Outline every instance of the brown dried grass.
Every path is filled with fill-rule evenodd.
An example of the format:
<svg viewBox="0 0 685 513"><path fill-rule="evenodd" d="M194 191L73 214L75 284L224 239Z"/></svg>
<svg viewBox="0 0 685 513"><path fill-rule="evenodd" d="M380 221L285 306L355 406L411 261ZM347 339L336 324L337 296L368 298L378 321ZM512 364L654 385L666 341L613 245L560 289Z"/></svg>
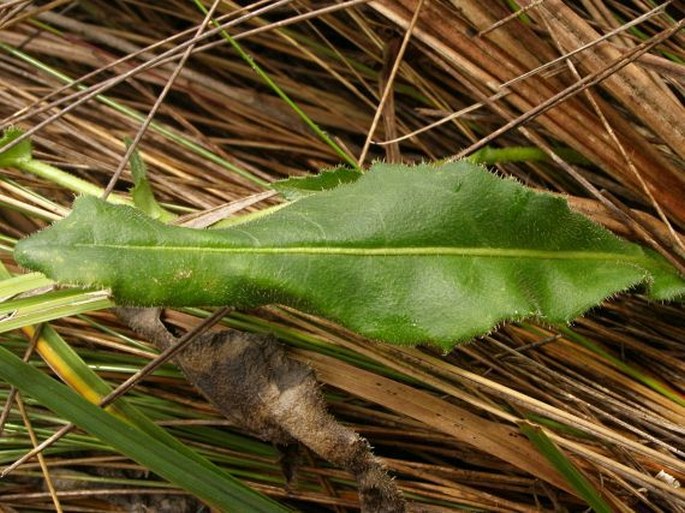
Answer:
<svg viewBox="0 0 685 513"><path fill-rule="evenodd" d="M492 138L492 146L572 147L591 163L579 166L556 161L497 165L500 172L515 176L529 185L569 195L571 204L614 230L650 246L683 266L685 119L683 106L683 33L672 31L684 14L680 5L672 4L638 25L645 39L668 35L604 80L539 109L553 96L602 71L645 43L627 30L600 42L597 38L646 13L648 3L637 1L532 2L525 21L515 18L487 31L510 14L504 2L459 0L424 2L377 131L368 133L398 48L419 2L379 0L292 22L298 16L332 4L290 3L230 30L293 100L355 157L368 137L379 142L420 128L481 101L485 105L407 140L385 146L371 145L365 162L380 158L414 160L447 158L482 144L509 122L511 128ZM573 331L592 342L592 347L549 327L511 325L449 354L371 344L324 322L277 308L258 311L266 326L309 335L340 353L293 346L293 355L311 363L329 392L332 411L370 439L412 499L443 512L466 504L482 511L583 511L583 502L517 430L523 420L537 421L601 491L616 511L685 512L685 493L654 477L661 470L685 482L685 376L682 308L651 303L636 295L618 297L574 324ZM226 44L216 43L190 57L156 119L264 181L334 166L339 160ZM142 3L118 0L65 7L66 1L39 7L20 2L6 3L0 11L0 42L18 47L76 78L131 54L138 55L86 81L87 85L125 72L176 44L172 41L148 52L141 49L201 23L202 16L189 2ZM33 134L38 156L104 187L123 155L122 139L135 133L140 124L96 101L88 101ZM255 183L197 155L151 130L140 147L159 199L196 211L262 191ZM278 467L267 457L264 479L247 480L258 489L312 511L354 511L357 500L348 476L313 460L305 467L300 488L288 494L276 483ZM0 55L0 112L3 118L40 107L42 97L63 87L58 80L2 51ZM121 103L146 113L175 67L171 62L138 73L106 93ZM144 358L144 354L79 320L63 320L57 327L77 346ZM153 378L144 389L197 412L215 424L221 423L178 377ZM8 170L3 175L67 208L73 195L42 180ZM44 224L36 217L2 209L1 233L18 238ZM62 500L66 507L101 511L104 505L82 497ZM0 181L0 198L32 203L6 181ZM19 121L28 130L63 106ZM180 326L192 323L187 314L169 313ZM588 43L590 47L567 61L560 57ZM221 454L247 459L256 457L215 447ZM220 13L237 12L237 4L223 2ZM519 77L557 59L554 64L523 79ZM105 313L92 317L108 324L115 321ZM276 26L279 20L292 20L287 27ZM127 172L117 187L127 188ZM235 322L257 322L250 315ZM500 85L515 80L505 92Z"/></svg>

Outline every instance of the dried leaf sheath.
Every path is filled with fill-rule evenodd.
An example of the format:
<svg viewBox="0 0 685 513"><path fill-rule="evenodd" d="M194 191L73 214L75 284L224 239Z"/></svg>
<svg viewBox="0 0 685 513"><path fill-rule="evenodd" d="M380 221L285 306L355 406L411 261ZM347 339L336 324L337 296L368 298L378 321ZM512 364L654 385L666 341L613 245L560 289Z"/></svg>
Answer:
<svg viewBox="0 0 685 513"><path fill-rule="evenodd" d="M22 265L42 271L58 282L110 288L118 303L143 306L230 305L243 308L272 303L286 304L333 319L368 337L404 344L432 341L445 347L487 331L502 320L538 316L550 322L566 322L615 293L648 280L655 298L668 298L683 294L684 282L663 260L570 212L564 200L535 192L511 180L501 179L466 161L439 167L378 165L356 182L307 196L269 215L227 229L202 231L167 226L152 220L132 208L110 205L91 197L79 198L70 217L18 244L15 256Z"/></svg>

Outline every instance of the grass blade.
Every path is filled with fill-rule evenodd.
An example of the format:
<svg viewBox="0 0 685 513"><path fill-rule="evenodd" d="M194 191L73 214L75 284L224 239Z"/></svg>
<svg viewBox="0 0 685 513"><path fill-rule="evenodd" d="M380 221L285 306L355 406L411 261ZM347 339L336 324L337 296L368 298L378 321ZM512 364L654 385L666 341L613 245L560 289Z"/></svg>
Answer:
<svg viewBox="0 0 685 513"><path fill-rule="evenodd" d="M610 505L604 499L600 493L573 463L554 443L544 432L541 427L529 422L520 422L519 426L521 430L526 436L562 475L567 479L569 483L596 513L610 513L613 511Z"/></svg>
<svg viewBox="0 0 685 513"><path fill-rule="evenodd" d="M245 511L269 513L281 513L289 510L275 502L247 488L229 475L217 469L213 472L194 458L170 450L166 443L94 405L73 391L24 362L5 348L0 347L0 377L54 412L107 443L117 450L159 475L223 511Z"/></svg>

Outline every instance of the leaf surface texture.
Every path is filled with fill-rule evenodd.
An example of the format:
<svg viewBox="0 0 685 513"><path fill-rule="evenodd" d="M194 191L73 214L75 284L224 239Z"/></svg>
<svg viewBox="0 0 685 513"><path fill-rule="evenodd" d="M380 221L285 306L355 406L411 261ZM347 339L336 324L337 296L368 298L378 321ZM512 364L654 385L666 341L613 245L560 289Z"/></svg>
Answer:
<svg viewBox="0 0 685 513"><path fill-rule="evenodd" d="M564 199L533 191L510 179L501 179L472 163L463 161L440 166L405 166L378 164L356 181L303 197L272 213L222 230L196 230L165 225L130 207L108 204L92 197L77 198L72 215L18 244L15 257L23 266L41 271L59 282L109 288L117 302L128 305L151 306L231 305L242 309L278 302L329 318L368 337L403 344L434 342L446 348L492 329L499 321L536 317L551 323L567 322L611 295L643 282L657 299L672 299L685 293L685 283L662 257L623 240L568 209Z"/></svg>

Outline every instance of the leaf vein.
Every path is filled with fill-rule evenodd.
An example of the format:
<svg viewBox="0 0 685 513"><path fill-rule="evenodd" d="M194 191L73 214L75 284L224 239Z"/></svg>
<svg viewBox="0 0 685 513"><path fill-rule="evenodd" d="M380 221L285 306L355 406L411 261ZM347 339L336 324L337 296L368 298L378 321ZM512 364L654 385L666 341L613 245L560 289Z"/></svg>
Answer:
<svg viewBox="0 0 685 513"><path fill-rule="evenodd" d="M433 256L512 258L522 258L560 260L606 260L632 262L641 262L645 256L609 252L554 250L519 248L469 247L434 246L414 247L364 247L342 246L295 246L223 247L163 245L101 244L75 243L75 247L134 251L165 252L189 252L235 254L249 254L343 256L377 257L382 256L390 257Z"/></svg>

